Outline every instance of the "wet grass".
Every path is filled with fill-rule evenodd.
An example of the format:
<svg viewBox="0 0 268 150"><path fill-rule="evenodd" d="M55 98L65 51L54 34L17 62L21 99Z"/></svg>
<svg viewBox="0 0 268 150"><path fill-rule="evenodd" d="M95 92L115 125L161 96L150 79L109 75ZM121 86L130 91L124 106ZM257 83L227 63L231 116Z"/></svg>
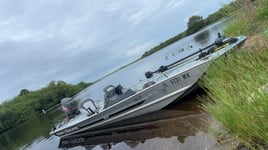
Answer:
<svg viewBox="0 0 268 150"><path fill-rule="evenodd" d="M256 52L248 51L237 51L231 55L218 60L211 66L207 73L206 77L203 78L201 83L208 93L209 101L203 104L203 107L209 112L232 134L245 142L252 143L257 143L268 144L268 72L268 49L263 49Z"/></svg>

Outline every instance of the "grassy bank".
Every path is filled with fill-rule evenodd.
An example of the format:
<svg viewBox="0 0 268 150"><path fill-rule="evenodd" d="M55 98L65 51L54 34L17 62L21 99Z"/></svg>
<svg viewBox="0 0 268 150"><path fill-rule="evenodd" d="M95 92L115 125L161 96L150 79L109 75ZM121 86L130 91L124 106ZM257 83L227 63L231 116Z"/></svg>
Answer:
<svg viewBox="0 0 268 150"><path fill-rule="evenodd" d="M236 17L236 20L227 27L224 33L228 36L241 35L247 35L248 39L241 48L237 49L227 57L225 57L216 61L207 72L207 75L202 79L201 84L208 94L208 97L204 98L205 102L203 105L204 109L210 113L221 124L228 136L242 144L254 149L263 149L268 146L268 35L267 37L268 31L267 23L268 17L268 0L256 0L253 2L249 0L242 0L237 6L237 11L233 13Z"/></svg>
<svg viewBox="0 0 268 150"><path fill-rule="evenodd" d="M234 11L233 14L236 18L234 22L230 23L228 27L225 29L224 34L227 36L231 36L238 35L242 34L250 36L251 35L261 34L266 30L268 29L267 24L268 26L268 1L266 0L255 0L252 2L253 0L236 0L237 2L232 5L232 9L238 11Z"/></svg>
<svg viewBox="0 0 268 150"><path fill-rule="evenodd" d="M203 79L203 83L206 88L209 98L214 101L209 100L209 102L204 104L205 109L209 112L227 129L229 133L245 142L253 143L258 142L268 144L268 72L268 49L262 49L257 52L249 51L238 51L234 53L226 58L219 59L216 63L211 66L207 73L207 76Z"/></svg>

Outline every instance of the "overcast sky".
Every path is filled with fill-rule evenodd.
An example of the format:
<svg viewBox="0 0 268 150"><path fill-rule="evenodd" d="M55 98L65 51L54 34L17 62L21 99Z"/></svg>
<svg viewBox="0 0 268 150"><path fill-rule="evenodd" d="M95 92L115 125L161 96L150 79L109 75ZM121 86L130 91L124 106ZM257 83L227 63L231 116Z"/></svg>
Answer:
<svg viewBox="0 0 268 150"><path fill-rule="evenodd" d="M25 88L31 90L39 89L45 86L52 80L62 80L68 83L76 84L81 81L88 82L94 81L115 69L136 59L142 55L145 51L175 35L183 31L187 28L187 22L189 17L193 15L200 15L204 17L216 11L230 0L148 0L91 0L0 0L0 102L11 99L19 94L20 90Z"/></svg>

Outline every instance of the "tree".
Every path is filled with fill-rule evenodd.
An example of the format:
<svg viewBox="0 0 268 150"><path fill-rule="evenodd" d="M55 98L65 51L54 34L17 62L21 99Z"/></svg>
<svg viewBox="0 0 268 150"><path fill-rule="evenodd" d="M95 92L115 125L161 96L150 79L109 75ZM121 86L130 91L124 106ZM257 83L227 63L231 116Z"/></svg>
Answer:
<svg viewBox="0 0 268 150"><path fill-rule="evenodd" d="M22 96L27 94L31 92L27 89L22 89L20 92L19 96Z"/></svg>
<svg viewBox="0 0 268 150"><path fill-rule="evenodd" d="M21 89L20 94L11 100L5 102L0 105L0 133L1 133L8 130L21 123L33 117L42 113L42 109L47 109L52 107L59 103L62 98L67 97L71 97L73 96L85 88L91 85L93 83L88 83L80 82L79 84L75 85L69 84L63 81L51 81L47 86L35 91L30 91L26 89Z"/></svg>
<svg viewBox="0 0 268 150"><path fill-rule="evenodd" d="M187 22L188 27L186 31L186 34L189 35L193 33L194 33L200 29L204 26L204 21L202 16L195 15L191 17L190 16L188 23Z"/></svg>

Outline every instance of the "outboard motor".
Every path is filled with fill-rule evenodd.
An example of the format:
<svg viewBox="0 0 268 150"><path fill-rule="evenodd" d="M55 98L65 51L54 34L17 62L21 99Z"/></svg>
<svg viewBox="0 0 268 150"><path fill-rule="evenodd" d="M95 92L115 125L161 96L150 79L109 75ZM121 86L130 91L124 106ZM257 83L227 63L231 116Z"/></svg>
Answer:
<svg viewBox="0 0 268 150"><path fill-rule="evenodd" d="M73 118L78 112L77 109L77 105L75 101L71 98L63 98L61 101L61 105L62 109L68 118L69 119Z"/></svg>

